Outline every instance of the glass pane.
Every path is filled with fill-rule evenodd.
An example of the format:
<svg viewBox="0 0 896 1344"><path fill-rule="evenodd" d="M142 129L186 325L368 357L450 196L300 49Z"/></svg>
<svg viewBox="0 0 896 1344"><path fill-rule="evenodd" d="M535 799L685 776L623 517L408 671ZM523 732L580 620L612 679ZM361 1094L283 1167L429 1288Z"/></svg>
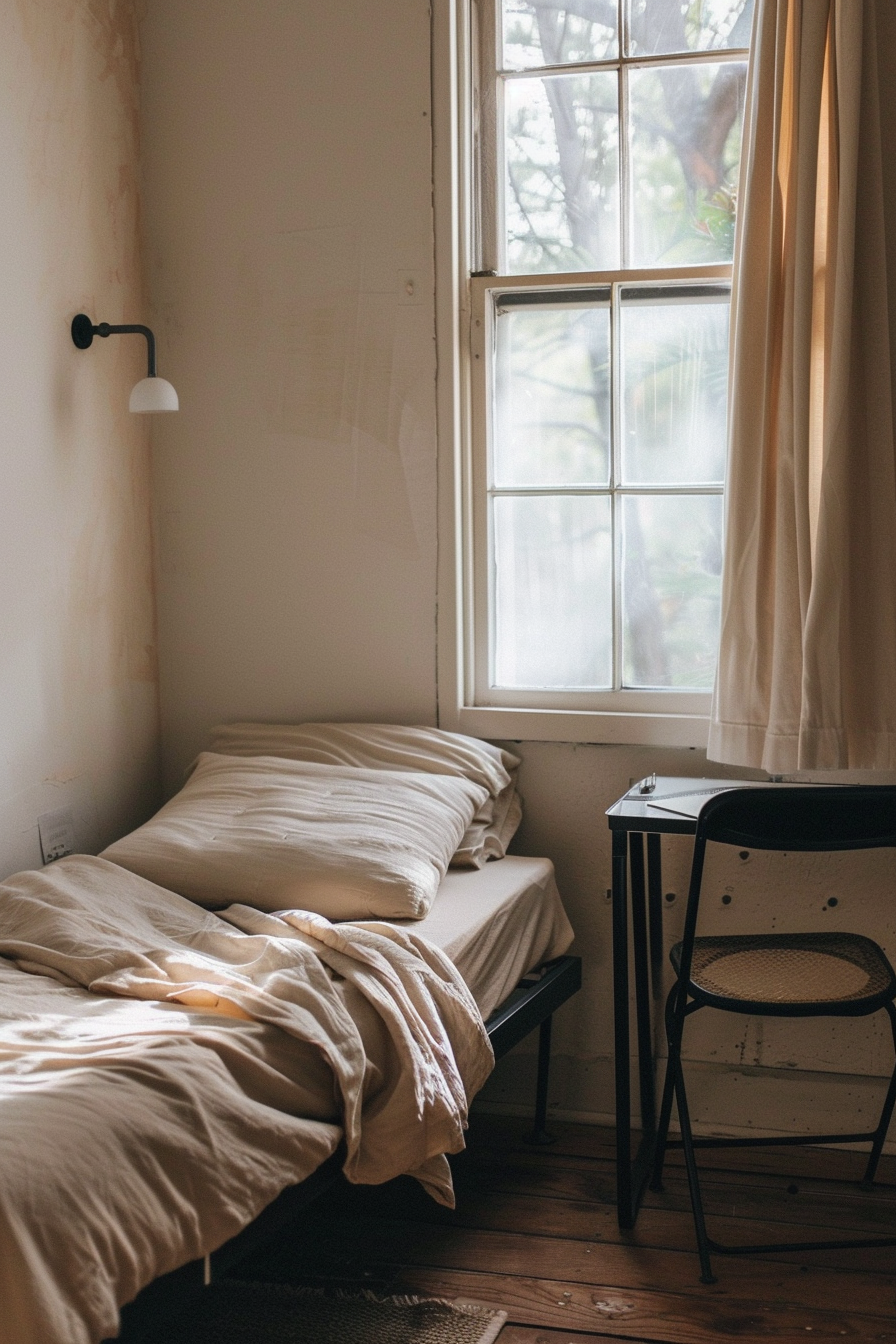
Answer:
<svg viewBox="0 0 896 1344"><path fill-rule="evenodd" d="M729 303L723 301L682 301L622 303L621 314L622 382L622 479L625 484L723 482L725 469L726 439Z"/></svg>
<svg viewBox="0 0 896 1344"><path fill-rule="evenodd" d="M744 48L749 47L754 0L628 0L630 50L633 55Z"/></svg>
<svg viewBox="0 0 896 1344"><path fill-rule="evenodd" d="M613 57L617 54L617 21L615 0L585 7L545 3L541 0L503 0L503 63L505 69L523 69L576 62L590 62Z"/></svg>
<svg viewBox="0 0 896 1344"><path fill-rule="evenodd" d="M610 399L609 364L610 316L609 307L512 309L498 316L496 329L494 481L499 486L575 484L606 485L609 479Z"/></svg>
<svg viewBox="0 0 896 1344"><path fill-rule="evenodd" d="M631 71L629 84L631 131L632 266L725 263L732 260L737 178L740 155L746 64L742 62L713 62Z"/></svg>
<svg viewBox="0 0 896 1344"><path fill-rule="evenodd" d="M634 688L712 689L717 653L721 559L722 496L630 496L623 501L623 685Z"/></svg>
<svg viewBox="0 0 896 1344"><path fill-rule="evenodd" d="M619 265L617 76L612 72L586 75L514 79L505 82L505 233L510 274L610 269Z"/></svg>
<svg viewBox="0 0 896 1344"><path fill-rule="evenodd" d="M612 536L608 496L533 496L495 498L493 516L495 567L495 685L516 688L609 688L612 683Z"/></svg>

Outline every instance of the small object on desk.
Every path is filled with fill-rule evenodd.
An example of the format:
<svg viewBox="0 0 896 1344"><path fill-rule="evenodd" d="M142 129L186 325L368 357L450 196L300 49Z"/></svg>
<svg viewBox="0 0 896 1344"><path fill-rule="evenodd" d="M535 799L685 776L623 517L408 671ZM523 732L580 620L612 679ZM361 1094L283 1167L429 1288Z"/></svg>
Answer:
<svg viewBox="0 0 896 1344"><path fill-rule="evenodd" d="M711 789L698 792L677 794L648 801L647 806L654 809L676 815L696 819L708 798L718 793L725 792L725 789Z"/></svg>
<svg viewBox="0 0 896 1344"><path fill-rule="evenodd" d="M653 793L656 787L657 779L655 772L649 776L642 780L638 789L639 794L643 795Z"/></svg>

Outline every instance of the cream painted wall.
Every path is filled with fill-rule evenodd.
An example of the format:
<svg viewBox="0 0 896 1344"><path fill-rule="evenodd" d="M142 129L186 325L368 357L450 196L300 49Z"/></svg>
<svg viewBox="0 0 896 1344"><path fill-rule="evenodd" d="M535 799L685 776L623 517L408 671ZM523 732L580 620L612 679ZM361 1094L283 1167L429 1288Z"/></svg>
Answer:
<svg viewBox="0 0 896 1344"><path fill-rule="evenodd" d="M422 0L386 0L373 6L296 4L294 0L152 0L142 34L147 75L144 109L151 293L161 335L161 356L180 392L182 413L156 428L154 443L160 546L159 592L167 778L175 781L211 724L223 719L323 717L432 721L435 713L435 583L434 356L427 4Z"/></svg>
<svg viewBox="0 0 896 1344"><path fill-rule="evenodd" d="M383 0L373 7L335 0L326 6L285 0L150 0L142 31L149 276L163 362L181 393L182 415L155 425L163 725L167 785L172 789L212 723L230 719L355 718L436 721L437 477L431 187L429 11L425 0ZM607 1117L612 1107L607 805L645 773L718 774L697 751L526 743L520 745L526 817L516 848L553 857L585 962L586 990L558 1014L553 1102L573 1115ZM836 1046L822 1028L808 1030L799 1057L789 1036L729 1025L694 1036L699 1073L694 1110L709 1126L734 1113L742 1124L769 1125L784 1071L797 1090L784 1124L806 1128L819 1107L841 1113L869 1099L889 1049L880 1032ZM896 952L892 873L869 869L873 895L826 909L826 885L835 874L807 867L810 906L821 920L874 931ZM733 901L710 912L723 928L745 920L761 899L762 864L737 860L717 876ZM517 1106L524 1098L532 1057L524 1050L505 1061L484 1094L491 1105ZM687 845L670 843L666 849L667 933L677 928L687 869ZM786 887L775 888L775 916L787 920ZM741 1100L748 1074L753 1102Z"/></svg>
<svg viewBox="0 0 896 1344"><path fill-rule="evenodd" d="M158 791L158 713L150 534L148 425L127 412L127 398L145 355L134 338L105 341L87 353L75 350L67 330L73 314L84 308L99 321L138 321L143 310L139 250L137 27L133 0L14 0L0 7L0 294L0 416L4 439L0 470L0 838L0 875L41 863L36 818L45 812L69 805L74 811L76 847L92 850L149 814Z"/></svg>

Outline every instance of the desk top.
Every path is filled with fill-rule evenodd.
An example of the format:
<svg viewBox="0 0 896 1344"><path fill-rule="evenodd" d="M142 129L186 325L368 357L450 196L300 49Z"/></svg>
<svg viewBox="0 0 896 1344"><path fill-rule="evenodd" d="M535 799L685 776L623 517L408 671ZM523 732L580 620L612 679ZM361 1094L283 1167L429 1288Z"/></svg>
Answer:
<svg viewBox="0 0 896 1344"><path fill-rule="evenodd" d="M652 791L642 793L641 788L647 781L639 781L606 811L611 830L688 834L695 833L697 816L703 803L713 794L736 788L751 787L775 787L772 781L657 776Z"/></svg>

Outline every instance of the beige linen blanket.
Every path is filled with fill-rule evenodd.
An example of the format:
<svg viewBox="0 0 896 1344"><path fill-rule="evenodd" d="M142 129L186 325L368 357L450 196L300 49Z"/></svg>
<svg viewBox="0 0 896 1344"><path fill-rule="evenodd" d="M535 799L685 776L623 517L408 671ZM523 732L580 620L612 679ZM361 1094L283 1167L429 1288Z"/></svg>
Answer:
<svg viewBox="0 0 896 1344"><path fill-rule="evenodd" d="M468 991L447 958L411 932L377 924L336 927L298 910L274 916L237 906L217 916L102 859L74 856L40 872L22 873L0 885L0 954L30 973L47 994L85 999L68 985L131 1001L120 1007L156 1012L136 1029L120 1019L121 1032L84 1030L81 1015L60 1029L60 1007L24 1035L11 1023L0 1052L0 1259L20 1272L0 1271L0 1287L19 1295L22 1323L14 1344L86 1344L110 1332L110 1304L120 1303L158 1272L217 1246L286 1184L304 1175L335 1147L333 1120L345 1130L347 1175L355 1181L378 1181L411 1172L443 1203L453 1202L445 1153L462 1148L467 1100L486 1078L493 1060L487 1035ZM77 1153L68 1186L58 1160L53 1165L64 1195L58 1214L48 1205L35 1225L28 1186L29 1154L49 1147L40 1130L42 1108L55 1139L54 1068L67 1069L78 1059L69 1079L82 1093L81 1123L93 1143L108 1128L110 1155L116 1155L122 1128L107 1112L111 1077L121 1077L117 1094L133 1129L128 1160L102 1162L91 1181ZM275 1142L259 1143L261 1154L273 1149L261 1190L234 1200L230 1218L206 1219L201 1202L241 1183L262 1123L256 1115L243 1143L210 1113L249 1108L239 1096L242 1076L222 1088L219 1051L215 1069L195 1071L197 1049L183 1067L176 1061L163 1081L146 1059L161 1056L153 1032L171 1048L173 1014L182 1033L238 1040L246 1057L234 1074L248 1077L250 1103L270 1109ZM178 1245L147 1250L154 1232L143 1207L133 1210L133 1237L119 1186L134 1186L132 1162L163 1212L156 1235ZM34 1054L42 1059L26 1107L34 1141L16 1126L16 1102ZM173 1229L166 1203L176 1187L181 1218L193 1219L192 1236ZM246 1040L261 1036L268 1042L251 1066ZM183 1117L167 1131L153 1095L161 1085L162 1114ZM297 1122L289 1112L297 1105L309 1119ZM285 1062L293 1051L302 1065L295 1071ZM265 1058L273 1040L279 1068ZM71 1248L87 1246L87 1266ZM61 1090L69 1112L75 1094ZM168 1105L185 1092L190 1104ZM291 1132L296 1151L281 1141ZM205 1087L213 1098L204 1114ZM196 1123L203 1140L196 1152Z"/></svg>

